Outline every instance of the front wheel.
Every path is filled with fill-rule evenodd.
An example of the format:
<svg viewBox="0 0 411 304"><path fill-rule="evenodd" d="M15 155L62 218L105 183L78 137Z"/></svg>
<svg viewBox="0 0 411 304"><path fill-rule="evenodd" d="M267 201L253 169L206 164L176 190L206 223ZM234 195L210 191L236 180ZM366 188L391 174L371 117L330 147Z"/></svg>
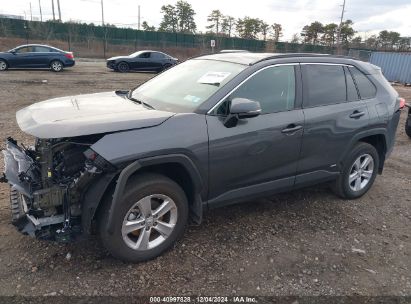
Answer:
<svg viewBox="0 0 411 304"><path fill-rule="evenodd" d="M129 67L128 63L124 62L120 62L117 66L117 71L124 73L129 71L130 67Z"/></svg>
<svg viewBox="0 0 411 304"><path fill-rule="evenodd" d="M2 60L0 60L0 72L3 71L7 70L8 69L8 65L6 61Z"/></svg>
<svg viewBox="0 0 411 304"><path fill-rule="evenodd" d="M170 179L164 176L155 174L146 174L136 177L129 181L121 202L113 214L114 230L112 234L107 231L107 224L111 202L110 197L104 205L99 220L99 229L101 238L104 245L113 256L122 260L130 262L140 262L155 258L171 247L183 233L188 219L188 204L186 196L184 192L179 185Z"/></svg>
<svg viewBox="0 0 411 304"><path fill-rule="evenodd" d="M335 183L333 187L334 192L339 196L346 199L355 199L360 197L366 193L371 187L376 177L379 166L379 156L375 147L367 143L362 142L357 144L344 160L342 166L342 171Z"/></svg>
<svg viewBox="0 0 411 304"><path fill-rule="evenodd" d="M55 60L50 63L50 67L53 72L61 72L63 69L63 64L62 62L58 60Z"/></svg>

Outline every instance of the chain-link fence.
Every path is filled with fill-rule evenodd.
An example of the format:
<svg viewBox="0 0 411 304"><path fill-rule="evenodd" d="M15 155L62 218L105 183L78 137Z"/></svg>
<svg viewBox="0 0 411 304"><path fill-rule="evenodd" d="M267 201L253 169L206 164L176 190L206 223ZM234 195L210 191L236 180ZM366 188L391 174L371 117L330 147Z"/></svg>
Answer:
<svg viewBox="0 0 411 304"><path fill-rule="evenodd" d="M294 52L335 53L335 48L315 45L267 41L229 37L225 37L208 34L204 35L136 30L132 29L98 26L87 24L30 21L2 18L0 22L0 37L9 38L9 43L40 43L49 44L67 50L72 51L79 57L87 57L106 58L113 55L130 53L143 48L145 49L162 50L176 56L187 57L211 52L210 40L216 40L216 51L224 49L241 49L256 52L277 52L281 53ZM3 47L12 47L10 44Z"/></svg>

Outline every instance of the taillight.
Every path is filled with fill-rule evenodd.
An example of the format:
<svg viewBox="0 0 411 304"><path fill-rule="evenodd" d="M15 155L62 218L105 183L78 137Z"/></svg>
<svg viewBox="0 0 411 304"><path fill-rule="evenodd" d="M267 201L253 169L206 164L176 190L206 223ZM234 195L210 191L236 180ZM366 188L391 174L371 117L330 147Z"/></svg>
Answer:
<svg viewBox="0 0 411 304"><path fill-rule="evenodd" d="M69 59L74 59L73 53L69 52L70 53L65 53L64 56Z"/></svg>
<svg viewBox="0 0 411 304"><path fill-rule="evenodd" d="M402 109L405 107L406 103L404 98L399 98L399 108Z"/></svg>

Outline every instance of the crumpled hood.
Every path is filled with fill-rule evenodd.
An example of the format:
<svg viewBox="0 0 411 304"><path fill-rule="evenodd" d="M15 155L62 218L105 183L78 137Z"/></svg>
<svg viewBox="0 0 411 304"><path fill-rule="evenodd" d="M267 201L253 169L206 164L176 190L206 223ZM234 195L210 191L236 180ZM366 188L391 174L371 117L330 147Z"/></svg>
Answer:
<svg viewBox="0 0 411 304"><path fill-rule="evenodd" d="M17 122L22 131L39 138L52 138L73 137L85 135L97 134L131 129L152 127L160 124L175 114L173 113L154 110L149 109L128 99L122 95L118 95L114 92L101 93L73 96L52 99L34 104L20 110L16 114Z"/></svg>

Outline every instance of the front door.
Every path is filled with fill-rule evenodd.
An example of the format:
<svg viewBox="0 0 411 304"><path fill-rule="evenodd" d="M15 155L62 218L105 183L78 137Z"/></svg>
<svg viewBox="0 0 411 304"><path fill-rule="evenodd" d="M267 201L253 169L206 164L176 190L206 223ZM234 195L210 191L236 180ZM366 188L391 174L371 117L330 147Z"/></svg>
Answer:
<svg viewBox="0 0 411 304"><path fill-rule="evenodd" d="M31 46L27 46L25 47L17 48L10 60L10 64L12 67L19 68L27 68L34 67L33 62L33 47Z"/></svg>
<svg viewBox="0 0 411 304"><path fill-rule="evenodd" d="M299 156L304 123L304 116L302 110L295 108L296 92L296 67L292 65L279 65L264 68L255 73L230 94L207 118L209 137L209 203L217 205L226 204L236 200L254 196L258 194L267 195L276 191L293 187ZM255 118L242 119L233 127L226 127L223 123L228 111L230 102L234 98L247 98L259 102L263 113Z"/></svg>

